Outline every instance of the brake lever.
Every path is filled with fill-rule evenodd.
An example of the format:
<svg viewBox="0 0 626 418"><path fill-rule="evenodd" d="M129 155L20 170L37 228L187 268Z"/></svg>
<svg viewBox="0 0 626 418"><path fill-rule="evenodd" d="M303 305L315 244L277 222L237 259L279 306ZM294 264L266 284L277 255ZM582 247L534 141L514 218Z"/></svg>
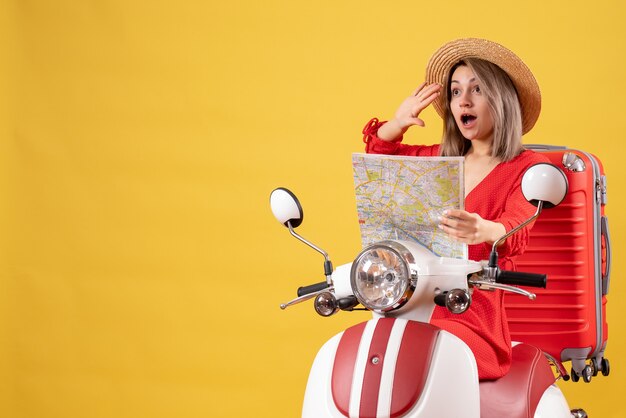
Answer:
<svg viewBox="0 0 626 418"><path fill-rule="evenodd" d="M334 292L334 287L332 286L327 287L327 288L320 290L316 292L306 294L292 300L288 302L280 304L280 308L283 310L290 306L300 303L313 298L322 293L327 292Z"/></svg>
<svg viewBox="0 0 626 418"><path fill-rule="evenodd" d="M527 297L531 300L536 300L536 294L530 292L523 289L508 285L504 284L497 283L489 281L477 280L473 280L469 279L468 283L480 289L492 290L493 289L498 289L522 295Z"/></svg>

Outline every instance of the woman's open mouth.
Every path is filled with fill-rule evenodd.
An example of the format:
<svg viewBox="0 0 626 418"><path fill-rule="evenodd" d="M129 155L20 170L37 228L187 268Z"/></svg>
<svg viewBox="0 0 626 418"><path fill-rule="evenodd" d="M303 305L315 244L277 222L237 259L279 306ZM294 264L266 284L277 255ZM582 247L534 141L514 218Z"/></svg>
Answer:
<svg viewBox="0 0 626 418"><path fill-rule="evenodd" d="M464 126L470 125L473 121L477 119L477 117L473 115L468 114L465 114L461 115L461 121Z"/></svg>

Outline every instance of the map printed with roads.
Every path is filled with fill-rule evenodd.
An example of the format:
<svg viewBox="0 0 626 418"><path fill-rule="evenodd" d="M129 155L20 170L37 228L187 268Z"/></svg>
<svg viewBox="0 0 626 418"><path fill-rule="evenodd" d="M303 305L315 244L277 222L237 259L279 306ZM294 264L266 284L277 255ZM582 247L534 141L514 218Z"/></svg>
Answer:
<svg viewBox="0 0 626 418"><path fill-rule="evenodd" d="M467 245L454 241L437 227L439 217L445 209L463 209L464 196L463 185L463 157L410 157L355 153L352 158L357 208L363 247L381 240L390 239L416 241L425 246L439 256L459 258L467 258Z"/></svg>

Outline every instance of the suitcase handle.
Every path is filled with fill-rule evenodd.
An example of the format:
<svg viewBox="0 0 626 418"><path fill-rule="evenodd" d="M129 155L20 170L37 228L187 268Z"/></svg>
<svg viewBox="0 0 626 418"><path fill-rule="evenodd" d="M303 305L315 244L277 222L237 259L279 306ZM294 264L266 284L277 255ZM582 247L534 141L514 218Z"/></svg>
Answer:
<svg viewBox="0 0 626 418"><path fill-rule="evenodd" d="M609 288L610 277L611 261L611 253L610 236L608 226L608 218L605 216L601 216L601 237L604 237L605 246L606 254L606 259L605 270L602 275L602 294L604 295L608 294Z"/></svg>
<svg viewBox="0 0 626 418"><path fill-rule="evenodd" d="M514 271L500 270L497 275L496 282L497 283L512 285L523 286L546 288L547 275L541 274L521 272Z"/></svg>

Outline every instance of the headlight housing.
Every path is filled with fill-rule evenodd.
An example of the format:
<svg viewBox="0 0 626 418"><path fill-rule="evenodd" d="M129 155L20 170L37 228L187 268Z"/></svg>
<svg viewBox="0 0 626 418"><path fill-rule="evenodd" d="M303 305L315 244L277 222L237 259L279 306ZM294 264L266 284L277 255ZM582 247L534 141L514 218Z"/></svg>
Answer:
<svg viewBox="0 0 626 418"><path fill-rule="evenodd" d="M382 313L400 308L409 300L415 289L417 277L410 268L410 264L414 262L412 254L406 247L395 241L381 241L365 248L357 257L352 265L350 281L353 292L361 304L371 310Z"/></svg>

